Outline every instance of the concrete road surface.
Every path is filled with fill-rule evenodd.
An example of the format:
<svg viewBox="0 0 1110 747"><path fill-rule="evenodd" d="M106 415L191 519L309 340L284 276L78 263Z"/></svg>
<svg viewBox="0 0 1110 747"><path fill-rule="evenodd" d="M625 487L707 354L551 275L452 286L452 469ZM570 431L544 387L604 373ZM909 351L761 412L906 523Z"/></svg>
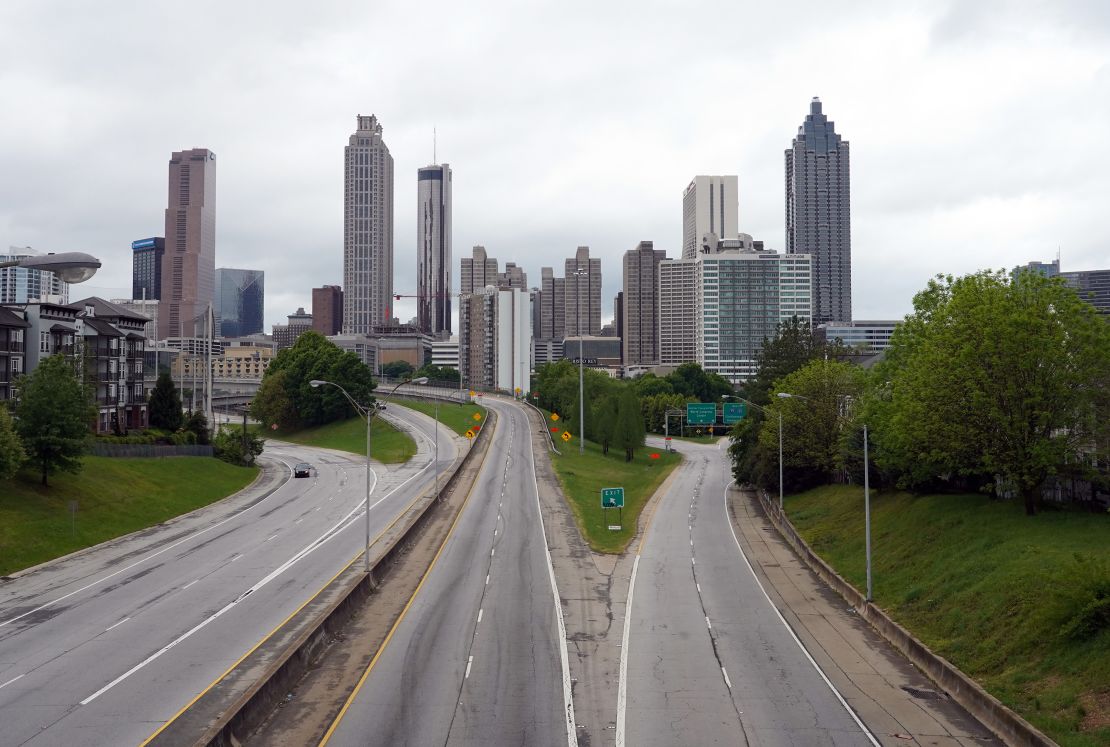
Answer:
<svg viewBox="0 0 1110 747"><path fill-rule="evenodd" d="M364 745L525 745L534 746L575 744L565 640L538 502L527 416L517 405L487 396L484 403L499 414L494 439L472 492L442 550L326 741L331 746Z"/></svg>
<svg viewBox="0 0 1110 747"><path fill-rule="evenodd" d="M712 447L685 449L688 460L658 504L636 562L627 614L622 683L623 699L618 694L616 743L632 745L862 745L877 744L795 638L765 594L740 553L725 511L724 492L730 479L724 455Z"/></svg>
<svg viewBox="0 0 1110 747"><path fill-rule="evenodd" d="M279 465L277 480L182 518L0 582L0 745L123 745L140 743L200 693L322 587L357 554L364 544L365 459L343 453L273 442L263 455ZM404 422L418 442L418 455L404 466L376 465L370 514L374 534L388 525L432 478L432 420L399 407L390 407L389 417ZM448 469L456 455L455 438L440 428L438 469ZM316 465L314 478L289 479L291 465L301 460Z"/></svg>

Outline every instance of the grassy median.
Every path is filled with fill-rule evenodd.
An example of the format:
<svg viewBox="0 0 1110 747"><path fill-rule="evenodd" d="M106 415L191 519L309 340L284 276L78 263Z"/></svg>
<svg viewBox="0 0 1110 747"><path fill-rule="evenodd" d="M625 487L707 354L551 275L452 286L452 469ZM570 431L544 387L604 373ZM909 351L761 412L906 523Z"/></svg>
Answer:
<svg viewBox="0 0 1110 747"><path fill-rule="evenodd" d="M876 602L931 647L1065 747L1110 745L1110 515L1048 510L1035 517L1026 517L1018 503L994 501L979 495L872 494L873 572ZM865 585L862 490L834 485L787 498L788 514L808 544L859 589Z"/></svg>
<svg viewBox="0 0 1110 747"><path fill-rule="evenodd" d="M485 408L471 403L459 403L441 402L439 406L439 419L442 424L450 428L458 434L463 435L476 424L485 424ZM423 400L390 398L384 401L418 411L434 419L436 412L436 406L434 402ZM480 416L479 420L474 419L475 414Z"/></svg>
<svg viewBox="0 0 1110 747"><path fill-rule="evenodd" d="M214 502L243 488L255 479L259 469L235 466L210 457L134 458L109 458L90 456L84 458L84 469L77 474L61 473L51 476L48 489L39 484L40 476L35 470L25 470L11 480L0 482L0 576L14 572L161 522ZM75 517L70 510L71 500L77 503Z"/></svg>
<svg viewBox="0 0 1110 747"><path fill-rule="evenodd" d="M606 456L599 445L587 441L584 455L580 455L576 438L568 444L557 442L562 455L552 454L551 459L580 529L591 548L597 552L622 553L635 535L640 514L644 506L670 472L682 461L677 453L644 447L637 450L634 462L625 462L623 451L611 448ZM618 524L618 511L614 509L601 509L600 490L609 487L625 487L625 504L621 518L622 530L610 530L608 526ZM652 459L651 454L659 454L659 459Z"/></svg>
<svg viewBox="0 0 1110 747"><path fill-rule="evenodd" d="M366 455L366 432L365 421L360 418L354 417L320 426L291 431L281 429L269 432L273 438L315 447L334 449L361 455ZM371 440L372 457L382 463L391 464L406 462L416 454L416 444L409 435L399 430L380 417L375 417L372 425Z"/></svg>

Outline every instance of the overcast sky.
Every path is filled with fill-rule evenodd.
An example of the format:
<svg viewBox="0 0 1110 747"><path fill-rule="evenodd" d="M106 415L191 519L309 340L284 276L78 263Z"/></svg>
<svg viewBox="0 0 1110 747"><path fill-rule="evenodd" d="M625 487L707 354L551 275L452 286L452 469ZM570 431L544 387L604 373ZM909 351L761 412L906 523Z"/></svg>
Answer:
<svg viewBox="0 0 1110 747"><path fill-rule="evenodd" d="M694 174L739 174L741 229L780 251L784 244L784 152L816 95L851 147L854 307L856 319L901 317L930 276L1051 259L1060 248L1064 270L1110 268L1110 3L1105 0L958 0L951 2L691 2L380 2L71 2L4 0L0 7L0 246L89 251L105 263L100 273L73 295L129 296L132 239L164 234L168 157L173 150L206 146L218 154L217 265L265 270L267 326L310 302L312 286L342 283L343 148L359 114L377 114L395 162L395 290L415 293L416 169L432 161L432 129L438 130L438 158L454 169L454 275L473 244L485 244L491 256L523 265L535 286L541 265L557 267L582 243L603 259L603 317L611 316L624 251L647 239L673 256L680 253L682 191ZM404 321L415 312L411 302L396 309Z"/></svg>

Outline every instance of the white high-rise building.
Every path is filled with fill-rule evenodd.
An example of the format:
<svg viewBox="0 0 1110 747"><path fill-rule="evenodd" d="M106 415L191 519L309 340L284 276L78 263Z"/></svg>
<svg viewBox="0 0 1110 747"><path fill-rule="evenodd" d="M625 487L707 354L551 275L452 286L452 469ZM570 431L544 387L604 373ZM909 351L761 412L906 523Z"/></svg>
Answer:
<svg viewBox="0 0 1110 747"><path fill-rule="evenodd" d="M710 233L723 240L735 239L739 235L738 224L738 177L734 175L699 175L694 177L683 193L683 230L682 259L694 258L703 239Z"/></svg>
<svg viewBox="0 0 1110 747"><path fill-rule="evenodd" d="M487 286L473 293L460 297L459 368L463 384L472 388L496 389L511 393L530 391L530 370L532 354L532 317L528 292L517 289L499 289L493 286Z"/></svg>
<svg viewBox="0 0 1110 747"><path fill-rule="evenodd" d="M418 325L421 331L434 337L449 337L451 333L452 193L452 173L448 164L428 166L418 169L418 238Z"/></svg>
<svg viewBox="0 0 1110 747"><path fill-rule="evenodd" d="M344 334L369 334L374 325L388 324L392 318L393 276L393 159L382 137L382 126L374 115L358 115L356 132L352 134L345 149L343 327Z"/></svg>
<svg viewBox="0 0 1110 747"><path fill-rule="evenodd" d="M796 317L805 321L811 321L812 279L811 256L804 254L784 254L762 249L761 242L753 242L750 236L741 233L738 239L723 241L696 255L694 280L695 298L694 321L695 359L705 370L715 372L734 383L748 381L757 371L757 358L764 338L774 338L780 322Z"/></svg>
<svg viewBox="0 0 1110 747"><path fill-rule="evenodd" d="M63 304L68 303L69 285L53 272L19 267L0 268L0 303L13 304L22 304L37 300L50 301ZM33 249L12 246L5 255L0 255L0 262L12 261L42 255Z"/></svg>
<svg viewBox="0 0 1110 747"><path fill-rule="evenodd" d="M665 259L658 264L658 289L657 293L659 317L658 328L658 341L659 363L663 365L676 365L696 361L695 352L695 259L683 259L673 260Z"/></svg>

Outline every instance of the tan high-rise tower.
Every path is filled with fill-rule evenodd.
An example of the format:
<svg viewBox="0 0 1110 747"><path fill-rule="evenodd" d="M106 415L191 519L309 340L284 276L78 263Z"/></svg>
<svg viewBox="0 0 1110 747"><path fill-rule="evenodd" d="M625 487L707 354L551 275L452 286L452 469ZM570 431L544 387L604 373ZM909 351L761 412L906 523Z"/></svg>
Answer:
<svg viewBox="0 0 1110 747"><path fill-rule="evenodd" d="M215 301L215 231L216 173L215 154L203 147L172 153L169 165L168 205L165 215L165 250L162 260L161 309L159 315L159 338L203 335L207 306Z"/></svg>
<svg viewBox="0 0 1110 747"><path fill-rule="evenodd" d="M345 150L343 328L344 334L369 334L374 325L388 324L393 316L393 159L382 137L382 126L374 115L358 115L356 132L351 135Z"/></svg>

